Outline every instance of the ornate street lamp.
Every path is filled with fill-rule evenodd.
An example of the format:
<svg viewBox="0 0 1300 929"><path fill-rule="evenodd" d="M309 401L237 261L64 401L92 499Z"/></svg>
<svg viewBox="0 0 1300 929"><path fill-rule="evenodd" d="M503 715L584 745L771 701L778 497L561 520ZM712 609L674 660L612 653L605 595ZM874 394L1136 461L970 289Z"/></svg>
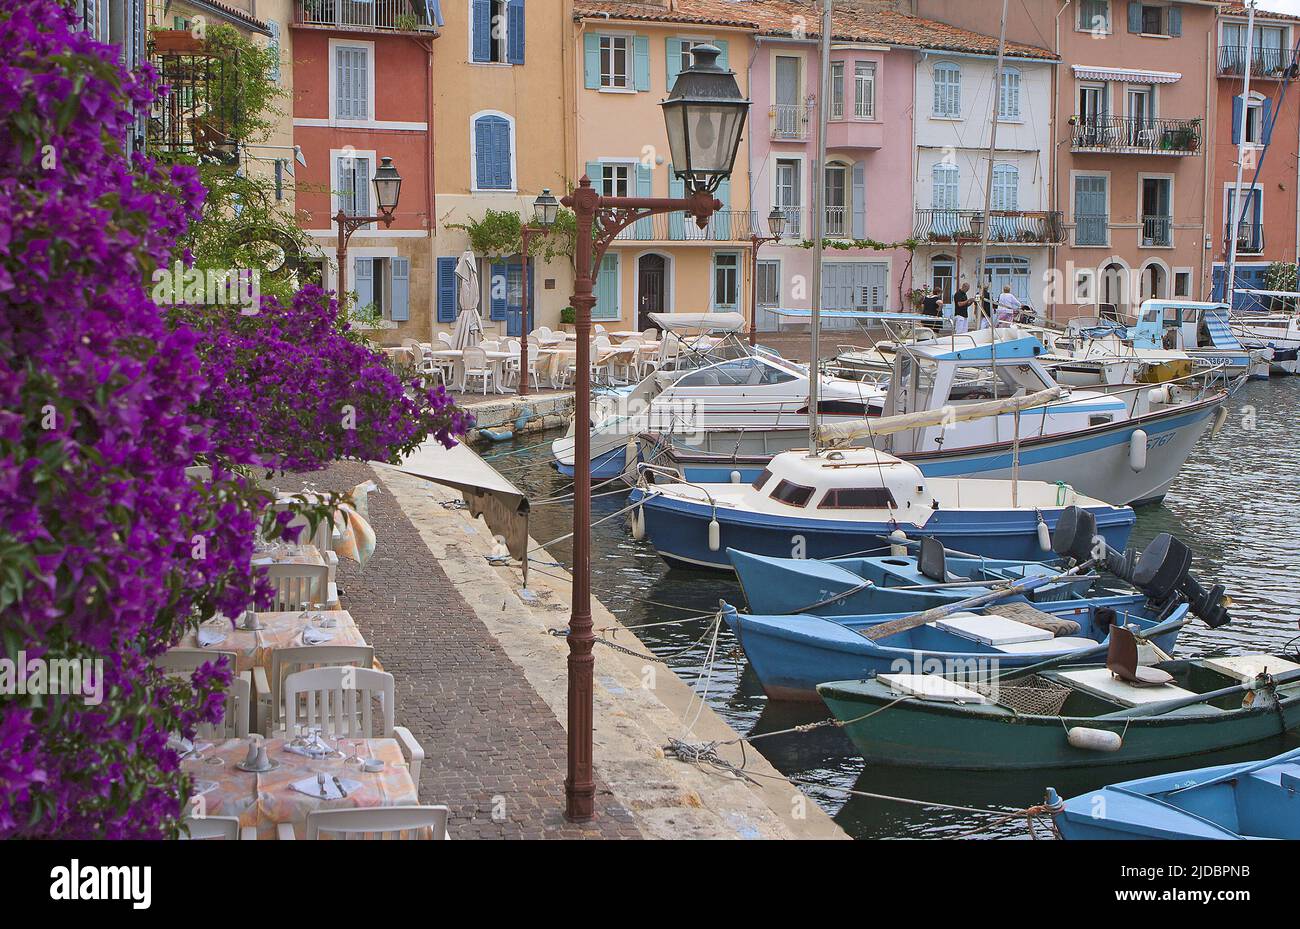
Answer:
<svg viewBox="0 0 1300 929"><path fill-rule="evenodd" d="M755 232L751 236L751 321L749 333L749 344L755 347L758 303L758 253L762 245L780 241L786 222L786 216L784 210L774 206L767 219L770 236L762 236Z"/></svg>
<svg viewBox="0 0 1300 929"><path fill-rule="evenodd" d="M620 232L643 218L670 213L690 213L702 230L722 204L712 194L731 173L751 101L742 97L734 73L716 65L720 50L712 45L694 47L692 67L680 73L663 108L674 172L690 194L683 198L606 197L597 192L587 176L562 203L576 212L575 283L571 303L576 312L576 357L574 519L572 606L568 638L568 766L565 784L567 819L585 822L593 817L595 787L592 760L594 635L592 631L590 569L591 492L590 457L590 336L595 280L604 254Z"/></svg>
<svg viewBox="0 0 1300 929"><path fill-rule="evenodd" d="M384 156L372 182L374 187L376 202L381 210L376 216L361 216L349 215L341 206L335 217L338 233L336 260L338 268L338 296L341 308L346 299L347 289L346 267L347 253L347 243L355 231L373 222L381 222L388 228L394 220L394 212L399 202L402 179L390 157Z"/></svg>
<svg viewBox="0 0 1300 929"><path fill-rule="evenodd" d="M560 203L552 194L550 189L546 187L534 202L534 226L524 224L521 229L522 295L521 302L520 379L518 393L521 397L529 394L529 371L528 352L529 308L528 263L530 239L535 235L544 235L548 233L557 220Z"/></svg>

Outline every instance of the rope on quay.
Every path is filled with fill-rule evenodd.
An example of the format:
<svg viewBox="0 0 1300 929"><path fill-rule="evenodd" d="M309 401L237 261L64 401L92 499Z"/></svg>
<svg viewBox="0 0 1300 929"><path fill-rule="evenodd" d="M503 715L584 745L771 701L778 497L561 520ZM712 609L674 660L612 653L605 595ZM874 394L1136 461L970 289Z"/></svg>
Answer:
<svg viewBox="0 0 1300 929"><path fill-rule="evenodd" d="M618 652L655 663L662 664L687 654L694 650L706 637L712 635L714 640L710 650L716 647L717 632L722 621L721 610L713 614L715 619L699 638L683 649L666 655L661 655L633 650L601 636L595 636L595 642L606 646ZM547 632L554 637L566 638L571 630L564 628L550 628ZM593 631L600 632L610 631L613 627L606 627ZM654 625L667 625L667 623Z"/></svg>

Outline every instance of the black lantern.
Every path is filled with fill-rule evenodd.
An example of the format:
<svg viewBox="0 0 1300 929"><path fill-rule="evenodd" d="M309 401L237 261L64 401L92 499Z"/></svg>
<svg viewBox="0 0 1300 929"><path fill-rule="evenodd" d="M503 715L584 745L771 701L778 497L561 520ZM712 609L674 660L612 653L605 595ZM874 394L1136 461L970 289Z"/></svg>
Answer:
<svg viewBox="0 0 1300 929"><path fill-rule="evenodd" d="M550 189L546 188L535 200L534 204L535 220L536 225L542 228L550 228L556 223L560 203L552 194Z"/></svg>
<svg viewBox="0 0 1300 929"><path fill-rule="evenodd" d="M782 236L786 222L786 216L784 211L778 207L773 207L768 217L768 225L772 236L779 240Z"/></svg>
<svg viewBox="0 0 1300 929"><path fill-rule="evenodd" d="M741 94L734 72L722 69L716 62L722 51L716 46L705 44L693 48L693 65L678 75L667 100L662 103L674 173L683 182L688 193L703 190L713 193L732 171L750 104Z"/></svg>
<svg viewBox="0 0 1300 929"><path fill-rule="evenodd" d="M390 157L384 156L375 174L373 181L377 201L380 211L385 214L390 214L395 210L400 198L400 191L402 180Z"/></svg>
<svg viewBox="0 0 1300 929"><path fill-rule="evenodd" d="M969 224L971 236L982 241L985 221L983 213L976 213L970 217Z"/></svg>

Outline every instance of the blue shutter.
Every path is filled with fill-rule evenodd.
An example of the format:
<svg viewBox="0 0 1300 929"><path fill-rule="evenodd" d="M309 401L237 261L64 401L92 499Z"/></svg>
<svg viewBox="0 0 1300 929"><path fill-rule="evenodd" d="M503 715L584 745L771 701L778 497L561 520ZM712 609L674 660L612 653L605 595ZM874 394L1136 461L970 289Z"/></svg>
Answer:
<svg viewBox="0 0 1300 929"><path fill-rule="evenodd" d="M1128 31L1131 33L1141 33L1142 29L1142 4L1136 0L1129 0L1127 9L1128 15Z"/></svg>
<svg viewBox="0 0 1300 929"><path fill-rule="evenodd" d="M458 281L455 272L458 262L457 257L437 257L437 322L442 323L454 323L457 317L457 303Z"/></svg>
<svg viewBox="0 0 1300 929"><path fill-rule="evenodd" d="M715 196L723 205L720 211L715 212L712 222L712 238L721 241L730 241L731 237L732 227L730 179L721 181Z"/></svg>
<svg viewBox="0 0 1300 929"><path fill-rule="evenodd" d="M507 273L508 269L506 264L493 262L490 267L489 290L490 320L499 321L506 319L507 311L507 304L508 282Z"/></svg>
<svg viewBox="0 0 1300 929"><path fill-rule="evenodd" d="M687 218L682 211L674 211L668 215L668 223L669 239L673 241L680 241L685 239ZM673 166L669 163L669 197L674 198L682 198L684 194L684 182L673 173Z"/></svg>
<svg viewBox="0 0 1300 929"><path fill-rule="evenodd" d="M1273 127L1272 120L1273 100L1270 98L1265 98L1262 103L1260 118L1261 120L1261 140L1262 144L1266 145L1270 144Z"/></svg>
<svg viewBox="0 0 1300 929"><path fill-rule="evenodd" d="M1232 144L1239 145L1241 141L1241 134L1244 100L1239 94L1233 98L1232 105L1232 115L1231 136Z"/></svg>
<svg viewBox="0 0 1300 929"><path fill-rule="evenodd" d="M511 169L510 124L505 118L497 116L482 116L475 122L475 154L476 188L484 190L508 190L513 188L513 178Z"/></svg>
<svg viewBox="0 0 1300 929"><path fill-rule="evenodd" d="M681 69L683 51L685 44L683 40L669 37L666 41L666 88L670 91Z"/></svg>
<svg viewBox="0 0 1300 929"><path fill-rule="evenodd" d="M636 167L636 196L649 199L653 194L653 175L651 167L639 162ZM636 228L636 238L644 240L653 238L653 220L648 217L638 221Z"/></svg>
<svg viewBox="0 0 1300 929"><path fill-rule="evenodd" d="M716 40L711 43L719 48L721 52L717 60L718 66L725 70L729 70L729 44L727 40Z"/></svg>
<svg viewBox="0 0 1300 929"><path fill-rule="evenodd" d="M855 239L861 240L866 238L866 197L865 162L858 162L853 165L852 172L852 234Z"/></svg>
<svg viewBox="0 0 1300 929"><path fill-rule="evenodd" d="M409 319L409 259L396 257L391 260L391 320L396 321L405 321Z"/></svg>
<svg viewBox="0 0 1300 929"><path fill-rule="evenodd" d="M524 0L509 0L508 7L508 50L507 57L510 64L525 64L525 21Z"/></svg>
<svg viewBox="0 0 1300 929"><path fill-rule="evenodd" d="M593 319L602 320L615 320L619 318L619 256L615 253L607 253L602 260L596 283L596 303L593 309Z"/></svg>
<svg viewBox="0 0 1300 929"><path fill-rule="evenodd" d="M274 20L267 20L267 25L271 34L268 47L274 54L274 59L268 71L268 78L277 84L281 78L281 65L280 24Z"/></svg>
<svg viewBox="0 0 1300 929"><path fill-rule="evenodd" d="M650 90L649 40L647 36L634 36L634 81L636 90L642 92Z"/></svg>
<svg viewBox="0 0 1300 929"><path fill-rule="evenodd" d="M1176 4L1169 7L1168 12L1168 32L1170 36L1182 36L1182 20L1181 15L1182 11L1180 6Z"/></svg>
<svg viewBox="0 0 1300 929"><path fill-rule="evenodd" d="M357 298L355 306L362 309L373 303L373 260L358 258L355 262L355 271L354 275Z"/></svg>
<svg viewBox="0 0 1300 929"><path fill-rule="evenodd" d="M472 54L474 62L489 62L491 57L491 34L492 28L491 5L490 0L472 0L472 23L473 37Z"/></svg>
<svg viewBox="0 0 1300 929"><path fill-rule="evenodd" d="M601 85L600 60L600 35L589 33L584 36L584 56L585 88L590 89L599 89Z"/></svg>
<svg viewBox="0 0 1300 929"><path fill-rule="evenodd" d="M590 180L594 189L603 196L605 192L603 180L603 173L602 164L598 162L587 162L585 170L587 176Z"/></svg>

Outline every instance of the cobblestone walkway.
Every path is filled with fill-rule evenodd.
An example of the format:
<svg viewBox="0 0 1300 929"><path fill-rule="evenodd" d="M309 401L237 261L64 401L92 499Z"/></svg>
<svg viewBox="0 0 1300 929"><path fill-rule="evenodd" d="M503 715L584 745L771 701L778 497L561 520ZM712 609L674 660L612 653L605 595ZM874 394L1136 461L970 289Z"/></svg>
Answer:
<svg viewBox="0 0 1300 929"><path fill-rule="evenodd" d="M345 558L339 565L340 597L384 666L396 679L398 722L409 727L426 751L420 786L421 801L450 806L452 838L640 838L632 817L597 778L597 816L592 823L577 825L564 820L565 732L550 710L457 591L391 494L384 492L369 497L370 517L378 538L376 553L363 572ZM383 484L368 465L343 462L310 477L321 487L345 489L372 478L383 488ZM287 489L295 486L291 477L282 482Z"/></svg>

